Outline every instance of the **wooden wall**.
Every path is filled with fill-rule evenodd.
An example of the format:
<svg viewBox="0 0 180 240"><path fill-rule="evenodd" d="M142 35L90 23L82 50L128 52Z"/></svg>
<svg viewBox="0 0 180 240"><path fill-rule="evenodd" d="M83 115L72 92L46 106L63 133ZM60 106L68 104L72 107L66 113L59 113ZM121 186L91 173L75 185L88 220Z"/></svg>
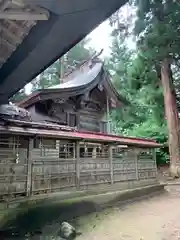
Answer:
<svg viewBox="0 0 180 240"><path fill-rule="evenodd" d="M117 150L117 148L112 146L88 143L77 143L63 140L47 139L30 139L28 141L22 137L8 137L12 140L7 141L7 137L3 140L3 135L0 135L0 196L2 197L6 195L14 197L19 194L30 195L69 190L93 189L93 187L105 186L112 186L117 183L132 181L136 181L147 180L147 182L153 179L155 180L157 172L155 158L152 150L146 149L129 148ZM3 147L3 141L5 142L5 147Z"/></svg>
<svg viewBox="0 0 180 240"><path fill-rule="evenodd" d="M31 114L32 121L38 121L36 122L47 121L52 121L52 117L48 116L48 114L44 114L36 109L35 105L32 106L27 109Z"/></svg>
<svg viewBox="0 0 180 240"><path fill-rule="evenodd" d="M81 110L83 111L79 111L79 130L85 131L100 132L100 123L99 125L100 117L101 117L100 114L90 112L87 110Z"/></svg>
<svg viewBox="0 0 180 240"><path fill-rule="evenodd" d="M103 119L104 115L106 115L106 98L105 94L102 94L97 88L93 90L89 95L90 102L87 103L86 107L83 108L78 111L79 117L79 129L84 131L101 132L102 128L101 127L101 123Z"/></svg>
<svg viewBox="0 0 180 240"><path fill-rule="evenodd" d="M106 121L108 119L102 119L106 114L107 109L106 104L106 97L105 93L96 88L88 93L87 99L84 99L83 96L75 96L74 99L70 98L63 103L62 103L57 99L53 101L48 100L43 102L37 103L34 105L29 107L27 111L30 111L31 115L33 121L40 121L38 122L45 121L58 122L59 124L70 125L70 114L76 116L75 125L70 127L76 127L80 130L83 131L102 132L106 133L106 127L102 128L101 123ZM82 100L83 104L80 104Z"/></svg>

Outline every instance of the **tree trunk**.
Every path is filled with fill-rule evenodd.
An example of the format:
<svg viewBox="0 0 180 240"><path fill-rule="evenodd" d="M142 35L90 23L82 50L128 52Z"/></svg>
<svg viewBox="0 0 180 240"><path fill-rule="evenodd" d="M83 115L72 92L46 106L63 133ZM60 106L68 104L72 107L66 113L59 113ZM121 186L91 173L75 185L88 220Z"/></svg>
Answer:
<svg viewBox="0 0 180 240"><path fill-rule="evenodd" d="M168 59L164 59L162 63L161 70L161 78L164 96L164 100L166 119L167 119L168 131L169 143L170 163L170 170L171 176L176 177L180 177L180 148L179 127L179 120L176 101L176 97L174 88L173 83L171 68L171 66Z"/></svg>

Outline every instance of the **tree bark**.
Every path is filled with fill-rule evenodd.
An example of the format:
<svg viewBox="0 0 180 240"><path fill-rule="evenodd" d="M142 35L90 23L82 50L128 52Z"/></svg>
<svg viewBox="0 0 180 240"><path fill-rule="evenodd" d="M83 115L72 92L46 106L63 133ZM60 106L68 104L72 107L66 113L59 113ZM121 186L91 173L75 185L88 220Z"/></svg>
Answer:
<svg viewBox="0 0 180 240"><path fill-rule="evenodd" d="M167 58L163 60L161 67L161 78L163 90L165 111L167 121L168 129L168 136L170 159L170 170L171 176L176 177L180 177L180 148L179 127L179 120L176 101L176 97L174 88L173 83L171 68L171 65L168 58Z"/></svg>

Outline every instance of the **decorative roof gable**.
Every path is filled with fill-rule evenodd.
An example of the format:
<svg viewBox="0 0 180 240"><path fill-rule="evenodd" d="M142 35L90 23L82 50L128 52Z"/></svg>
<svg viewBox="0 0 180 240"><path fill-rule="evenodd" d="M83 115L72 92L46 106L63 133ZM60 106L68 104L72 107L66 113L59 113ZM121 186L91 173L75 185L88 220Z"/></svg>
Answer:
<svg viewBox="0 0 180 240"><path fill-rule="evenodd" d="M108 94L112 102L112 106L116 106L125 104L128 102L121 97L111 82L110 77L106 70L105 70L103 62L97 57L100 55L95 55L80 65L73 71L67 75L62 79L63 83L51 87L47 89L42 89L37 92L33 93L25 99L23 101L19 102L18 106L23 107L27 107L37 102L42 100L62 98L62 99L66 99L73 96L82 95L90 91L96 87L101 91L105 90L106 94Z"/></svg>

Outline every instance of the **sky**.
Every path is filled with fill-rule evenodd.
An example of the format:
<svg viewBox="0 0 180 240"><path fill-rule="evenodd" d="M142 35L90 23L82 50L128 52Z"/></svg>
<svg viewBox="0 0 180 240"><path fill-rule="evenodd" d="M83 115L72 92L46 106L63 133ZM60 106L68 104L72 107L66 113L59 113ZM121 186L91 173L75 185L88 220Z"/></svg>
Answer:
<svg viewBox="0 0 180 240"><path fill-rule="evenodd" d="M104 50L102 56L106 56L110 55L110 48L112 40L111 36L110 35L112 31L112 29L109 24L109 20L106 20L87 36L91 39L90 45L91 44L93 48L97 51L99 51L103 48ZM121 7L122 21L124 20L122 19L128 19L128 17L133 16L134 21L135 19L135 17L136 9L131 6L127 5L123 5L125 6ZM129 48L135 48L135 43L132 39L128 39L127 42Z"/></svg>
<svg viewBox="0 0 180 240"><path fill-rule="evenodd" d="M101 24L94 30L90 33L88 37L91 39L90 44L97 52L101 50L102 49L104 50L102 55L105 56L106 56L110 55L111 37L110 35L112 30L110 26L109 25L109 21L107 20Z"/></svg>

